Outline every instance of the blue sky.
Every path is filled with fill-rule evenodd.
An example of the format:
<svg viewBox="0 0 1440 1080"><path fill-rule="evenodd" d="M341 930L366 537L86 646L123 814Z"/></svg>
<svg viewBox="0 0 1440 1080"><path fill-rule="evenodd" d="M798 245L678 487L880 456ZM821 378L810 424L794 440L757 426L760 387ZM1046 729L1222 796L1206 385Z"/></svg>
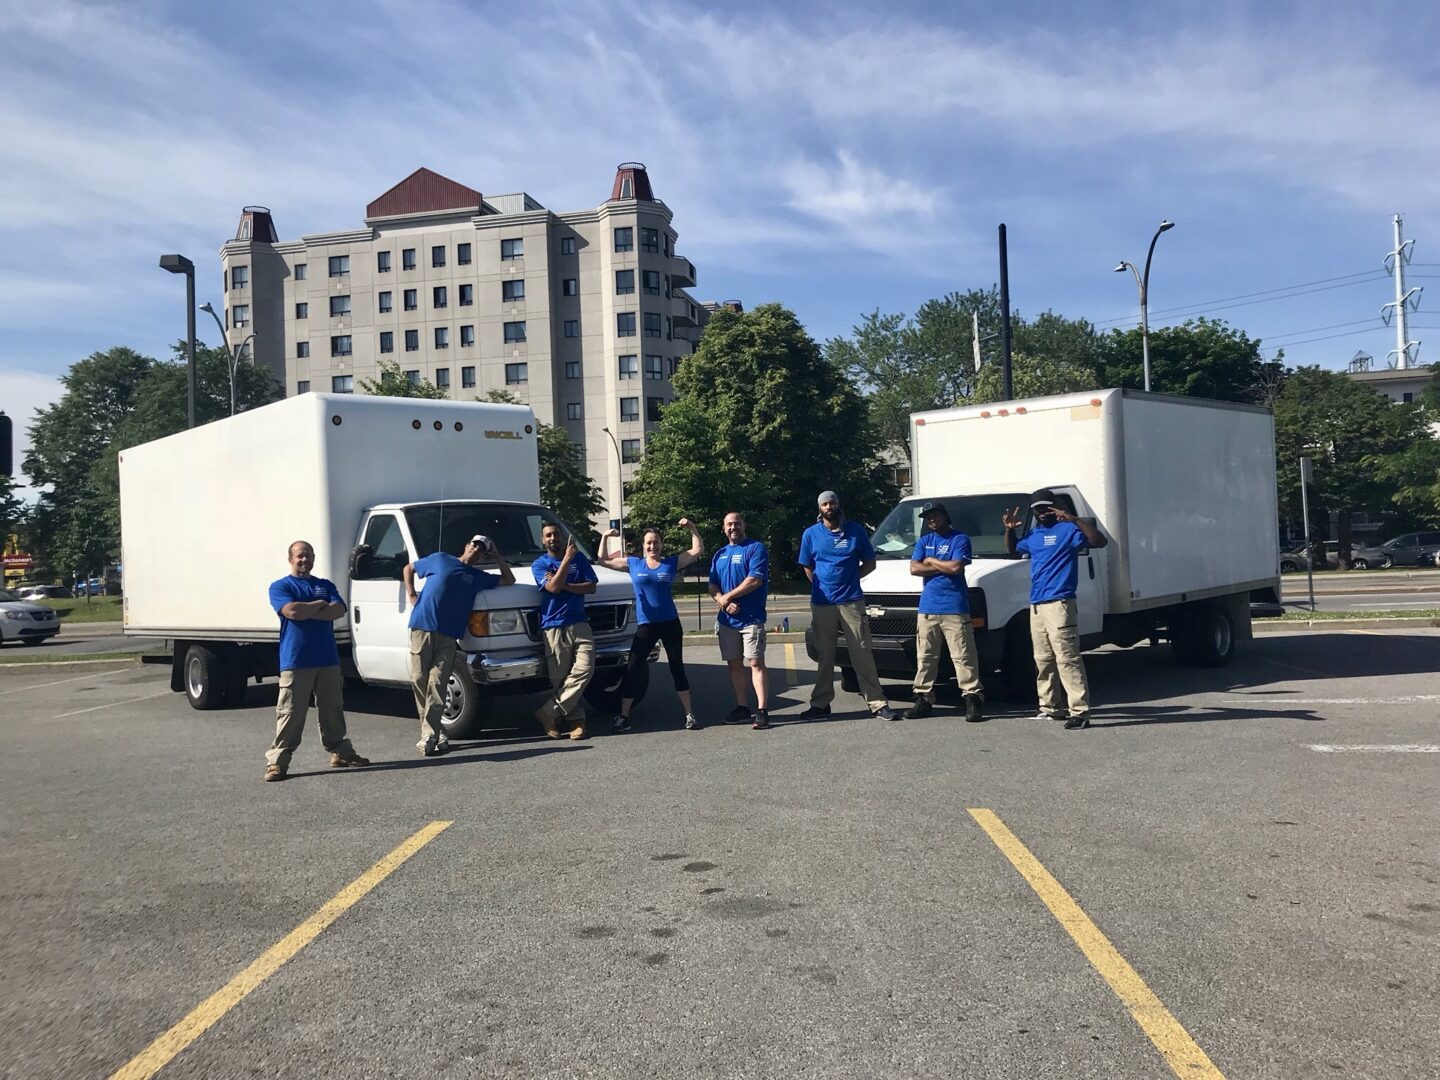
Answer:
<svg viewBox="0 0 1440 1080"><path fill-rule="evenodd" d="M0 405L18 421L58 394L57 375L88 353L122 343L156 356L183 333L183 286L155 265L160 252L186 252L200 267L199 300L220 300L217 252L247 202L270 206L282 237L360 226L365 204L421 164L490 194L524 189L557 211L594 206L607 197L617 162L643 160L699 272L698 297L788 304L819 340L845 332L868 310L911 312L927 298L996 281L996 224L1008 223L1013 305L1123 326L1137 321L1134 281L1110 271L1120 258L1138 261L1162 216L1178 222L1158 243L1151 283L1152 326L1232 296L1261 301L1209 312L1286 351L1289 362L1341 367L1358 348L1383 360L1395 337L1378 318L1394 287L1381 267L1397 209L1416 245L1412 284L1428 286L1411 336L1427 340L1420 359L1440 359L1440 185L1440 10L1413 4L1155 4L930 4L842 5L379 2L219 5L133 0L124 4L0 1L0 62L11 90L0 102Z"/></svg>

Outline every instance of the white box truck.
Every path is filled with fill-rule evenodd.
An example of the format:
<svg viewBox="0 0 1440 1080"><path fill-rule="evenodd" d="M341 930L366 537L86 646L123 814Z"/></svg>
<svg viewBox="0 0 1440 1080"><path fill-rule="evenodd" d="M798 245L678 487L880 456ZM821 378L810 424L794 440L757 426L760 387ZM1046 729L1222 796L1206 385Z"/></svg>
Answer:
<svg viewBox="0 0 1440 1080"><path fill-rule="evenodd" d="M195 709L219 708L242 700L248 679L277 674L279 621L268 600L268 585L288 573L289 543L304 538L316 548L315 575L335 581L350 610L334 625L346 674L380 686L409 686L409 615L401 572L407 563L441 549L456 555L474 533L491 537L515 571L517 583L478 594L444 711L447 730L459 737L482 725L495 693L529 693L549 689L531 563L541 554L540 527L559 520L539 502L536 419L528 406L308 393L123 451L119 459L124 585L124 633L171 641L172 689L185 692ZM614 682L634 638L633 596L627 576L597 566L598 588L586 601L596 640L596 688Z"/></svg>
<svg viewBox="0 0 1440 1080"><path fill-rule="evenodd" d="M1279 564L1273 420L1267 408L1116 389L918 413L912 416L913 496L902 501L874 531L877 567L862 583L881 677L911 681L916 671L915 628L921 580L908 572L924 502L943 501L956 529L971 536L974 558L966 573L983 675L1000 671L1007 692L1033 694L1033 663L1028 625L1029 563L1007 554L1001 521L1004 510L1022 506L1030 529L1029 494L1049 487L1072 514L1094 520L1110 544L1080 554L1078 605L1083 648L1169 639L1178 663L1215 666L1229 662L1236 641L1251 638L1250 602L1279 603ZM856 688L853 670L841 667L846 689Z"/></svg>

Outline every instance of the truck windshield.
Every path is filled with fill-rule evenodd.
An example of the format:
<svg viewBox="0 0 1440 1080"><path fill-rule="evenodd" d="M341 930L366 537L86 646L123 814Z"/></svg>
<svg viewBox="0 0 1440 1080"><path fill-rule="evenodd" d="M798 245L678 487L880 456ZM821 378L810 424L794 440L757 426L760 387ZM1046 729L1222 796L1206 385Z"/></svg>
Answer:
<svg viewBox="0 0 1440 1080"><path fill-rule="evenodd" d="M937 501L944 504L954 529L970 536L974 558L1011 558L1006 549L1002 517L1005 512L1020 506L1022 517L1028 517L1028 493L914 498L903 501L887 516L875 532L872 541L878 560L909 560L918 536L925 530L919 513L926 502Z"/></svg>
<svg viewBox="0 0 1440 1080"><path fill-rule="evenodd" d="M472 535L486 535L498 545L506 560L513 566L526 566L542 554L541 529L546 524L557 524L570 533L570 527L548 510L533 505L490 503L464 503L449 502L411 506L405 512L411 535L417 550L415 558L425 557L439 550L459 556ZM593 558L581 534L575 534L577 548L588 558Z"/></svg>

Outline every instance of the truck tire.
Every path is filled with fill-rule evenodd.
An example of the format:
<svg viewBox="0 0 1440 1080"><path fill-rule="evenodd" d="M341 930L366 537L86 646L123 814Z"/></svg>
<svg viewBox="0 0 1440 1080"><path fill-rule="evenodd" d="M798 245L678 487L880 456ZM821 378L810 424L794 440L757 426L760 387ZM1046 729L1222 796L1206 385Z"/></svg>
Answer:
<svg viewBox="0 0 1440 1080"><path fill-rule="evenodd" d="M584 695L587 706L599 712L607 718L617 715L620 710L622 685L625 669L623 665L610 668L605 671L597 671L586 690ZM632 689L635 705L644 698L648 690L651 664L647 662L638 669L635 685Z"/></svg>
<svg viewBox="0 0 1440 1080"><path fill-rule="evenodd" d="M197 710L211 710L221 708L225 703L225 683L227 665L223 654L205 645L191 644L186 652L183 665L184 691L191 707Z"/></svg>
<svg viewBox="0 0 1440 1080"><path fill-rule="evenodd" d="M1028 615L1023 613L1013 618L1006 628L1001 667L1001 690L1007 699L1018 701L1034 700L1036 696L1036 671L1033 648L1030 637Z"/></svg>
<svg viewBox="0 0 1440 1080"><path fill-rule="evenodd" d="M846 666L840 666L840 680L842 689L847 693L858 694L861 690L858 676L853 668Z"/></svg>
<svg viewBox="0 0 1440 1080"><path fill-rule="evenodd" d="M1182 666L1201 667L1222 667L1228 664L1233 656L1235 639L1234 628L1229 615L1222 606L1202 604L1183 612L1173 622L1171 628L1171 648L1176 662Z"/></svg>
<svg viewBox="0 0 1440 1080"><path fill-rule="evenodd" d="M476 683L468 666L463 659L454 666L447 689L446 700L441 722L447 738L456 739L470 737L478 733L490 712L493 699L493 691Z"/></svg>

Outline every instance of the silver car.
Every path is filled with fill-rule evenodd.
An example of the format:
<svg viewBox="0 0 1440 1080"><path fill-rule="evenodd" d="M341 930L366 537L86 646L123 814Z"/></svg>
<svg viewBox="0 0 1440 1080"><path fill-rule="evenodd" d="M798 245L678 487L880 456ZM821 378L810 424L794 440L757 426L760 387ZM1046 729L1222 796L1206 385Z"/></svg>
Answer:
<svg viewBox="0 0 1440 1080"><path fill-rule="evenodd" d="M51 609L38 604L22 601L15 593L8 590L0 590L0 645L14 641L27 645L37 644L59 633L61 625L58 615Z"/></svg>
<svg viewBox="0 0 1440 1080"><path fill-rule="evenodd" d="M1403 566L1427 565L1431 563L1435 554L1440 551L1440 531L1423 531L1404 534L1391 539L1381 545L1381 550L1391 561L1392 565Z"/></svg>

